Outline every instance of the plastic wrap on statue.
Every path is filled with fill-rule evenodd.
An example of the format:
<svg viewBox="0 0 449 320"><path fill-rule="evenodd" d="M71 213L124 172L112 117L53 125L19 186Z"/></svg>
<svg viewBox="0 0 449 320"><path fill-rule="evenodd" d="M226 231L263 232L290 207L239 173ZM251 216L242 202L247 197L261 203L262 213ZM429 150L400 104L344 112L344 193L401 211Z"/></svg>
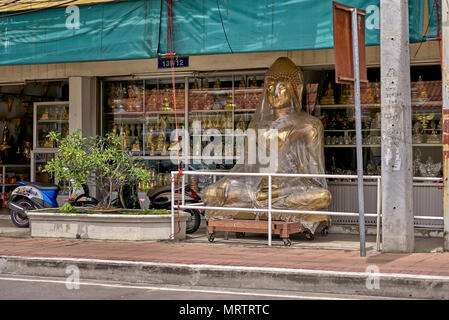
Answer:
<svg viewBox="0 0 449 320"><path fill-rule="evenodd" d="M324 133L323 126L320 120L308 114L302 110L301 101L304 83L302 71L288 58L278 58L265 75L263 95L248 128L254 130L255 134L267 138L263 144L258 138L256 147L252 152L248 151L250 140L247 136L245 142L244 160L234 166L230 172L245 172L307 174L325 174L323 137ZM206 188L203 193L203 198L207 206L226 207L259 208L267 208L268 190L268 178L261 176L227 176ZM331 202L331 195L327 188L327 184L325 178L306 178L272 177L272 209L307 210L316 211L326 209ZM330 226L330 217L326 215L283 213L272 212L272 219L289 222L300 222L302 227L313 234L319 226ZM269 213L215 210L206 210L206 217L216 219L240 219L267 220ZM257 154L269 155L269 161L256 157L255 162L253 156L255 149ZM270 152L270 144L277 141L277 152Z"/></svg>

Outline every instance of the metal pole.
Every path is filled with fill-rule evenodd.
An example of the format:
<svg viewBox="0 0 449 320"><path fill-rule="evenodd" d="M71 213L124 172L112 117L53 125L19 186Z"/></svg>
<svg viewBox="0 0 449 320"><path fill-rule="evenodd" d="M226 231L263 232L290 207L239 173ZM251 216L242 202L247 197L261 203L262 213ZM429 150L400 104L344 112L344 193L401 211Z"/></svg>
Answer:
<svg viewBox="0 0 449 320"><path fill-rule="evenodd" d="M269 187L268 192L268 246L271 246L272 244L271 223L272 225L271 217L272 219L271 215L272 203L271 205L272 199L272 191L271 184L272 178L270 174L268 177L268 183Z"/></svg>
<svg viewBox="0 0 449 320"><path fill-rule="evenodd" d="M377 251L380 251L381 250L380 245L380 235L381 215L382 194L381 189L381 180L380 176L377 180L377 221L376 240L376 245Z"/></svg>
<svg viewBox="0 0 449 320"><path fill-rule="evenodd" d="M363 167L362 144L361 117L360 94L359 60L358 35L358 21L357 8L352 9L352 30L353 52L354 80L354 93L355 113L356 135L356 144L357 164L358 186L359 219L360 239L360 256L366 256L365 237L365 228L364 205L363 180Z"/></svg>
<svg viewBox="0 0 449 320"><path fill-rule="evenodd" d="M170 236L171 240L174 240L174 174L172 171L171 176L171 234Z"/></svg>
<svg viewBox="0 0 449 320"><path fill-rule="evenodd" d="M443 242L443 251L449 251L449 188L448 184L449 166L449 73L449 66L447 60L449 56L448 48L449 50L449 9L447 1L441 1L442 11L442 82L443 86L442 91L443 108L442 113L443 129L442 133L443 137L443 210L444 214L443 219L444 223Z"/></svg>

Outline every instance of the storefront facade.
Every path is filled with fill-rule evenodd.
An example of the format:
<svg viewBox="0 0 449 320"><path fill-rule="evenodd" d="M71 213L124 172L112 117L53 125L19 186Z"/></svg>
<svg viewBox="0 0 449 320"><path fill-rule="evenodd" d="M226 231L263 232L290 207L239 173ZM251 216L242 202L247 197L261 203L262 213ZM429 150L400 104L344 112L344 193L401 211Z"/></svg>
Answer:
<svg viewBox="0 0 449 320"><path fill-rule="evenodd" d="M40 182L47 179L40 174L43 158L53 155L56 150L42 139L46 130L54 127L64 133L82 129L84 135L105 134L112 132L122 137L125 147L144 162L154 174L155 180L153 186L142 186L142 192L146 188L167 183L167 174L178 167L170 155L179 148L174 142L172 134L176 127L180 130L184 129L190 134L181 140L180 155L183 170L229 170L236 161L235 152L221 151L225 158L207 160L203 153L197 154L194 147L196 134L203 148L211 140L203 131L212 128L224 133L231 129L233 141L237 141L236 129L245 130L261 97L264 73L279 56L287 56L304 70L306 90L303 100L303 109L322 120L325 130L325 148L326 172L331 173L355 174L355 130L353 122L353 103L350 89L335 84L333 49L322 49L257 52L222 53L189 55L188 66L181 66L175 70L176 118L170 69L160 68L158 58L136 59L132 55L119 60L72 62L0 65L0 84L3 89L15 83L27 84L31 81L42 83L64 83L69 92L49 99L34 99L32 120L34 128L30 138L34 141L29 163L30 171L29 178ZM412 98L413 110L415 176L438 177L442 176L441 109L441 79L439 50L437 40L410 44ZM363 120L364 170L366 175L380 175L380 47L375 45L366 49L369 85L362 90ZM442 216L442 191L433 183L415 182L415 215ZM330 211L357 211L356 181L329 181L329 187L333 196ZM365 186L366 212L376 212L376 186L367 182ZM213 180L205 178L190 182L199 192ZM435 229L441 228L442 222L420 220L419 226ZM344 225L357 225L357 219L336 218L334 223ZM194 121L201 124L201 130L194 130ZM367 219L367 225L374 225L376 221ZM179 48L188 47L188 43L180 43ZM55 119L48 117L57 113ZM68 123L68 128L61 125Z"/></svg>

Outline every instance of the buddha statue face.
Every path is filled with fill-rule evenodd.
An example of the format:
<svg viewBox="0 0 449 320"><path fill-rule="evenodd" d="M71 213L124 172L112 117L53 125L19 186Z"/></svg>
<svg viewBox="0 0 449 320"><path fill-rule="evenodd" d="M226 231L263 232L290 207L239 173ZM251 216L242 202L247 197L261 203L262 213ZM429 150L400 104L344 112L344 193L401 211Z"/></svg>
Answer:
<svg viewBox="0 0 449 320"><path fill-rule="evenodd" d="M280 80L276 81L275 79L271 79L267 84L268 101L273 109L281 108L287 104L291 99L291 88L289 83L287 79Z"/></svg>
<svg viewBox="0 0 449 320"><path fill-rule="evenodd" d="M289 107L289 102L293 101L298 108L301 108L301 100L304 80L302 71L290 59L282 56L275 61L265 75L264 84L267 91L267 97L271 108L278 109Z"/></svg>

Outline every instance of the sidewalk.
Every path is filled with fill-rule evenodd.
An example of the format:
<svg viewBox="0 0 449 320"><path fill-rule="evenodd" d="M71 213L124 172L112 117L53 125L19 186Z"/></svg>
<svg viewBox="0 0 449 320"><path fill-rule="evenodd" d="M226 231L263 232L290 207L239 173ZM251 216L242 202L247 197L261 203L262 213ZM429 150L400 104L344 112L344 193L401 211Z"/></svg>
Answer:
<svg viewBox="0 0 449 320"><path fill-rule="evenodd" d="M362 258L359 253L359 237L355 235L330 234L326 237L317 235L315 241L307 241L298 236L292 238L293 247L283 247L281 239L273 237L273 247L267 247L266 235L249 235L237 240L231 233L227 241L218 233L214 243L207 242L204 227L184 241L138 242L44 239L31 238L26 234L16 237L0 235L0 272L48 276L65 276L65 266L72 264L78 265L84 278L157 283L259 288L266 289L270 288L334 293L361 294L377 296L449 299L449 253L436 252L443 239L416 239L417 247L423 251L411 254L396 254L375 252L375 236L367 236L367 256ZM367 285L367 280L374 276L380 280L380 290ZM378 272L375 276L369 270ZM0 223L5 223L5 219L0 219Z"/></svg>

